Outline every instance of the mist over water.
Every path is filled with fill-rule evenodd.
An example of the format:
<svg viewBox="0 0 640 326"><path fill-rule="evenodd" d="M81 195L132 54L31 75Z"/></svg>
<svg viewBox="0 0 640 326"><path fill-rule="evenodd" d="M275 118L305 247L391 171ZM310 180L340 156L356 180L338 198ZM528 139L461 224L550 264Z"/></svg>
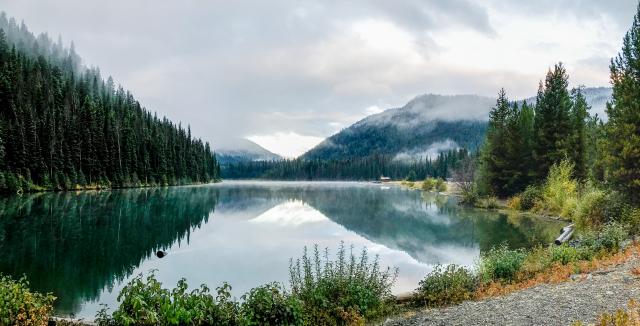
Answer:
<svg viewBox="0 0 640 326"><path fill-rule="evenodd" d="M459 207L454 198L365 183L326 182L224 182L213 185L97 192L53 193L0 199L0 250L0 272L17 277L25 274L35 290L52 292L57 296L56 309L57 314L92 318L103 302L115 308L117 293L132 276L157 268L157 277L165 287L173 287L183 276L193 288L203 282L213 289L226 281L232 285L234 296L239 297L251 288L267 282L278 281L288 285L289 259L300 257L305 246L318 245L334 253L342 241L357 253L365 246L371 255L379 255L383 266L399 267L399 278L393 290L397 293L411 291L436 263L455 263L471 267L482 251L504 242L513 247L525 247L551 241L561 226L558 222L505 215ZM161 259L153 254L161 248L170 254Z"/></svg>

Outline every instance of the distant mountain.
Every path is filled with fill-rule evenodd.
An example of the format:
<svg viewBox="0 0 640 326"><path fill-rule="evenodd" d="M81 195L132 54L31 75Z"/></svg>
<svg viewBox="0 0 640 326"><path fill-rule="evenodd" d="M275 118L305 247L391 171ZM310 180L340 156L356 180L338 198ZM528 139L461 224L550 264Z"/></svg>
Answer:
<svg viewBox="0 0 640 326"><path fill-rule="evenodd" d="M607 119L606 113L605 111L606 107L606 103L612 99L612 93L613 89L610 87L592 87L590 88L584 88L583 93L588 102L591 107L590 114L592 115L597 114L601 118L605 120ZM526 103L535 105L536 101L536 96L525 99L528 102Z"/></svg>
<svg viewBox="0 0 640 326"><path fill-rule="evenodd" d="M218 161L221 164L226 164L250 161L264 161L281 160L283 157L271 152L257 144L249 140L242 138L244 139L237 139L220 147L215 150Z"/></svg>
<svg viewBox="0 0 640 326"><path fill-rule="evenodd" d="M303 155L303 159L333 159L355 157L362 157L374 154L396 155L400 159L433 156L444 150L460 147L475 149L481 143L485 133L489 109L495 102L493 98L470 95L445 96L441 95L427 94L415 98L401 108L391 109L365 118L327 139Z"/></svg>
<svg viewBox="0 0 640 326"><path fill-rule="evenodd" d="M389 109L381 113L368 116L327 139L301 156L304 159L335 159L361 157L377 154L393 155L398 159L417 159L436 156L440 152L450 149L463 147L475 151L484 140L489 112L495 103L495 98L471 95L459 95L449 96L426 94L415 98L401 108ZM605 103L611 98L612 88L584 88L585 97L592 107L591 114L595 113L604 118ZM531 104L535 103L535 97L526 100Z"/></svg>

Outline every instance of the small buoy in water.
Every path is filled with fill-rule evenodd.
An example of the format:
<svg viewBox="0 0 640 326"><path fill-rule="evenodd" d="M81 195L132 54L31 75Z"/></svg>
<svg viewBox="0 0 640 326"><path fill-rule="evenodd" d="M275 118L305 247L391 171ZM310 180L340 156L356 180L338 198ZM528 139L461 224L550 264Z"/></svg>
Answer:
<svg viewBox="0 0 640 326"><path fill-rule="evenodd" d="M168 253L164 251L160 250L156 252L156 256L159 258L161 258L165 257Z"/></svg>

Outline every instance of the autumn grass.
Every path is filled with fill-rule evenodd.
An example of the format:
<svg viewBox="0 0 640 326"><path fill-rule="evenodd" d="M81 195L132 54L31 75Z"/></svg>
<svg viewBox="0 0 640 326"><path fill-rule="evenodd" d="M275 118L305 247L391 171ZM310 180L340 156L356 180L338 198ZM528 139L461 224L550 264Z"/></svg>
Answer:
<svg viewBox="0 0 640 326"><path fill-rule="evenodd" d="M581 260L564 265L560 262L553 263L550 267L542 269L536 271L531 265L534 264L535 258L530 262L526 262L517 274L514 282L508 283L497 281L493 281L486 284L481 284L479 288L475 291L474 299L481 299L503 295L533 287L542 284L557 284L569 280L571 275L576 274L583 274L621 264L627 261L635 255L640 255L640 243L634 243L623 250L614 254L603 254L601 257L590 260Z"/></svg>

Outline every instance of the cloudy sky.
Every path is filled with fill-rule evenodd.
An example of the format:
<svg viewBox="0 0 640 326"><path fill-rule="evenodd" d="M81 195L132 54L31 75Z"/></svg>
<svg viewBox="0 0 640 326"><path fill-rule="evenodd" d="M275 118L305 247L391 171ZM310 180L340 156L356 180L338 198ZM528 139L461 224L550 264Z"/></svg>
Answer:
<svg viewBox="0 0 640 326"><path fill-rule="evenodd" d="M330 0L316 1L292 0L215 1L129 0L90 1L84 0L0 0L0 10L22 21L35 33L47 32L55 38L60 34L65 42L73 40L84 64L98 67L132 92L149 109L191 126L194 134L219 147L232 144L237 137L248 138L279 154L295 156L330 135L367 115L387 108L401 106L417 95L426 93L495 95L500 87L505 87L512 98L533 96L548 67L559 61L566 63L572 85L608 86L608 61L620 48L621 40L632 21L636 6L636 0L543 0L531 1L509 0L381 0L359 1Z"/></svg>

